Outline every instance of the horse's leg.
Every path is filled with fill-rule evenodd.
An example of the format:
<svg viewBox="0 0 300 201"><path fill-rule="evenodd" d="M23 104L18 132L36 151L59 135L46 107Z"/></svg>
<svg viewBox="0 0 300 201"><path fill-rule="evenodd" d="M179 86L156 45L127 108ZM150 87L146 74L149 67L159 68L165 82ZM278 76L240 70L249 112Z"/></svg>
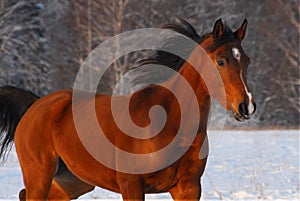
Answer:
<svg viewBox="0 0 300 201"><path fill-rule="evenodd" d="M56 200L65 201L71 200L70 199L68 195L54 179L52 182L52 183L48 196L48 200L54 200L52 201Z"/></svg>
<svg viewBox="0 0 300 201"><path fill-rule="evenodd" d="M130 175L119 173L117 173L117 180L120 188L120 192L124 201L143 201L145 200L145 196L144 191L141 184L141 181L138 175Z"/></svg>
<svg viewBox="0 0 300 201"><path fill-rule="evenodd" d="M66 192L53 180L52 183L51 188L50 188L48 196L48 200L52 201L57 200L62 201L66 201L70 200L70 199ZM19 194L19 200L22 201L26 201L26 190L24 189L22 189Z"/></svg>
<svg viewBox="0 0 300 201"><path fill-rule="evenodd" d="M16 150L21 168L25 187L26 191L26 200L46 200L48 197L48 195L55 172L56 168L57 155L52 146L50 135L44 134L45 126L42 125L38 126L40 122L31 123L31 120L28 118L20 122L16 131L15 140Z"/></svg>
<svg viewBox="0 0 300 201"><path fill-rule="evenodd" d="M60 159L59 162L56 166L58 165L58 169L57 170L54 178L52 181L51 187L49 191L48 198L48 200L61 200L59 201L66 200L75 199L84 194L93 190L95 187L86 183L82 181L70 172L65 165ZM26 199L26 190L24 189L20 191L19 196L20 201L25 201Z"/></svg>
<svg viewBox="0 0 300 201"><path fill-rule="evenodd" d="M51 161L51 159L44 156L43 156L37 160L41 160L39 161L32 160L32 156L29 151L29 156L24 154L20 154L18 155L22 171L24 183L26 190L26 199L27 201L32 200L45 200L48 198L48 194L51 186L51 182L53 178L55 170L55 161L56 161L55 157ZM21 153L25 153L27 152L23 152Z"/></svg>
<svg viewBox="0 0 300 201"><path fill-rule="evenodd" d="M26 191L27 190L23 189L19 192L19 201L26 201Z"/></svg>
<svg viewBox="0 0 300 201"><path fill-rule="evenodd" d="M70 199L75 199L82 195L91 191L94 190L95 186L86 183L72 173L67 167L63 161L59 158L58 162L57 163L58 168L54 177L54 183L59 187L67 194ZM52 193L52 186L51 188L49 198Z"/></svg>
<svg viewBox="0 0 300 201"><path fill-rule="evenodd" d="M35 201L40 200L47 200L49 192L56 169L56 166L58 157L54 147L55 147L52 134L54 125L58 122L62 115L65 107L67 106L70 101L70 95L66 94L54 94L39 100L33 105L29 109L22 118L17 127L14 138L16 150L23 175L23 179L26 191L26 201L33 200Z"/></svg>
<svg viewBox="0 0 300 201"><path fill-rule="evenodd" d="M191 181L181 181L183 180L179 181L175 187L174 187L169 191L172 197L175 201L198 201L200 200L201 192L201 186L199 180Z"/></svg>

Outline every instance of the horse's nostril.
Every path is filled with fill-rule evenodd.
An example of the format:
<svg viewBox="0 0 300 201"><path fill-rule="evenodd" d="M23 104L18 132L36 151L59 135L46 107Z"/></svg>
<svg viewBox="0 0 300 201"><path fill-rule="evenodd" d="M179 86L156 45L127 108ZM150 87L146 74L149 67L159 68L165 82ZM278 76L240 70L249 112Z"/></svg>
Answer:
<svg viewBox="0 0 300 201"><path fill-rule="evenodd" d="M247 106L245 102L243 100L243 102L239 104L238 109L239 109L239 113L244 116L248 116L249 115L248 112Z"/></svg>

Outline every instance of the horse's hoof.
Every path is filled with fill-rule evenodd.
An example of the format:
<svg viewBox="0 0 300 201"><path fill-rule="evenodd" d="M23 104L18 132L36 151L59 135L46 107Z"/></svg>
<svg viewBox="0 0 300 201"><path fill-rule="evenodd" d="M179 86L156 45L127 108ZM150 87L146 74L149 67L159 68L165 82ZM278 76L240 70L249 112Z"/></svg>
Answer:
<svg viewBox="0 0 300 201"><path fill-rule="evenodd" d="M26 201L26 191L27 190L23 189L19 192L19 200L22 201Z"/></svg>

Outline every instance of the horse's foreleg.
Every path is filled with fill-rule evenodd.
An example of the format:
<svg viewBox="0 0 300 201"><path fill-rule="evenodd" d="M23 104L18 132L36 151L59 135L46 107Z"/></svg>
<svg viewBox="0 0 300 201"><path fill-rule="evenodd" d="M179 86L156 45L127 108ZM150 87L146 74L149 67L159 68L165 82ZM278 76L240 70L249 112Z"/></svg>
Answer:
<svg viewBox="0 0 300 201"><path fill-rule="evenodd" d="M188 181L184 182L185 181L179 181L175 187L174 187L169 191L172 197L175 201L198 201L200 200L201 192L201 186L199 181L192 182Z"/></svg>
<svg viewBox="0 0 300 201"><path fill-rule="evenodd" d="M118 184L120 188L120 192L124 201L143 201L145 200L145 196L144 191L141 184L143 184L138 176L139 175L130 175L119 173L118 172L117 178Z"/></svg>

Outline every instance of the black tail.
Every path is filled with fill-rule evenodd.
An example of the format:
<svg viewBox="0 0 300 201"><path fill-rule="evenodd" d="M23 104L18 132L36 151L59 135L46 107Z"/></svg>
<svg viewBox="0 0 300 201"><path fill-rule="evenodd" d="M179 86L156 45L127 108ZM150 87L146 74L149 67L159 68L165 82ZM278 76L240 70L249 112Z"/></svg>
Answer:
<svg viewBox="0 0 300 201"><path fill-rule="evenodd" d="M18 124L24 114L28 109L39 97L31 92L29 91L10 86L4 86L0 88L0 157L5 161L8 151L11 149L15 131Z"/></svg>

